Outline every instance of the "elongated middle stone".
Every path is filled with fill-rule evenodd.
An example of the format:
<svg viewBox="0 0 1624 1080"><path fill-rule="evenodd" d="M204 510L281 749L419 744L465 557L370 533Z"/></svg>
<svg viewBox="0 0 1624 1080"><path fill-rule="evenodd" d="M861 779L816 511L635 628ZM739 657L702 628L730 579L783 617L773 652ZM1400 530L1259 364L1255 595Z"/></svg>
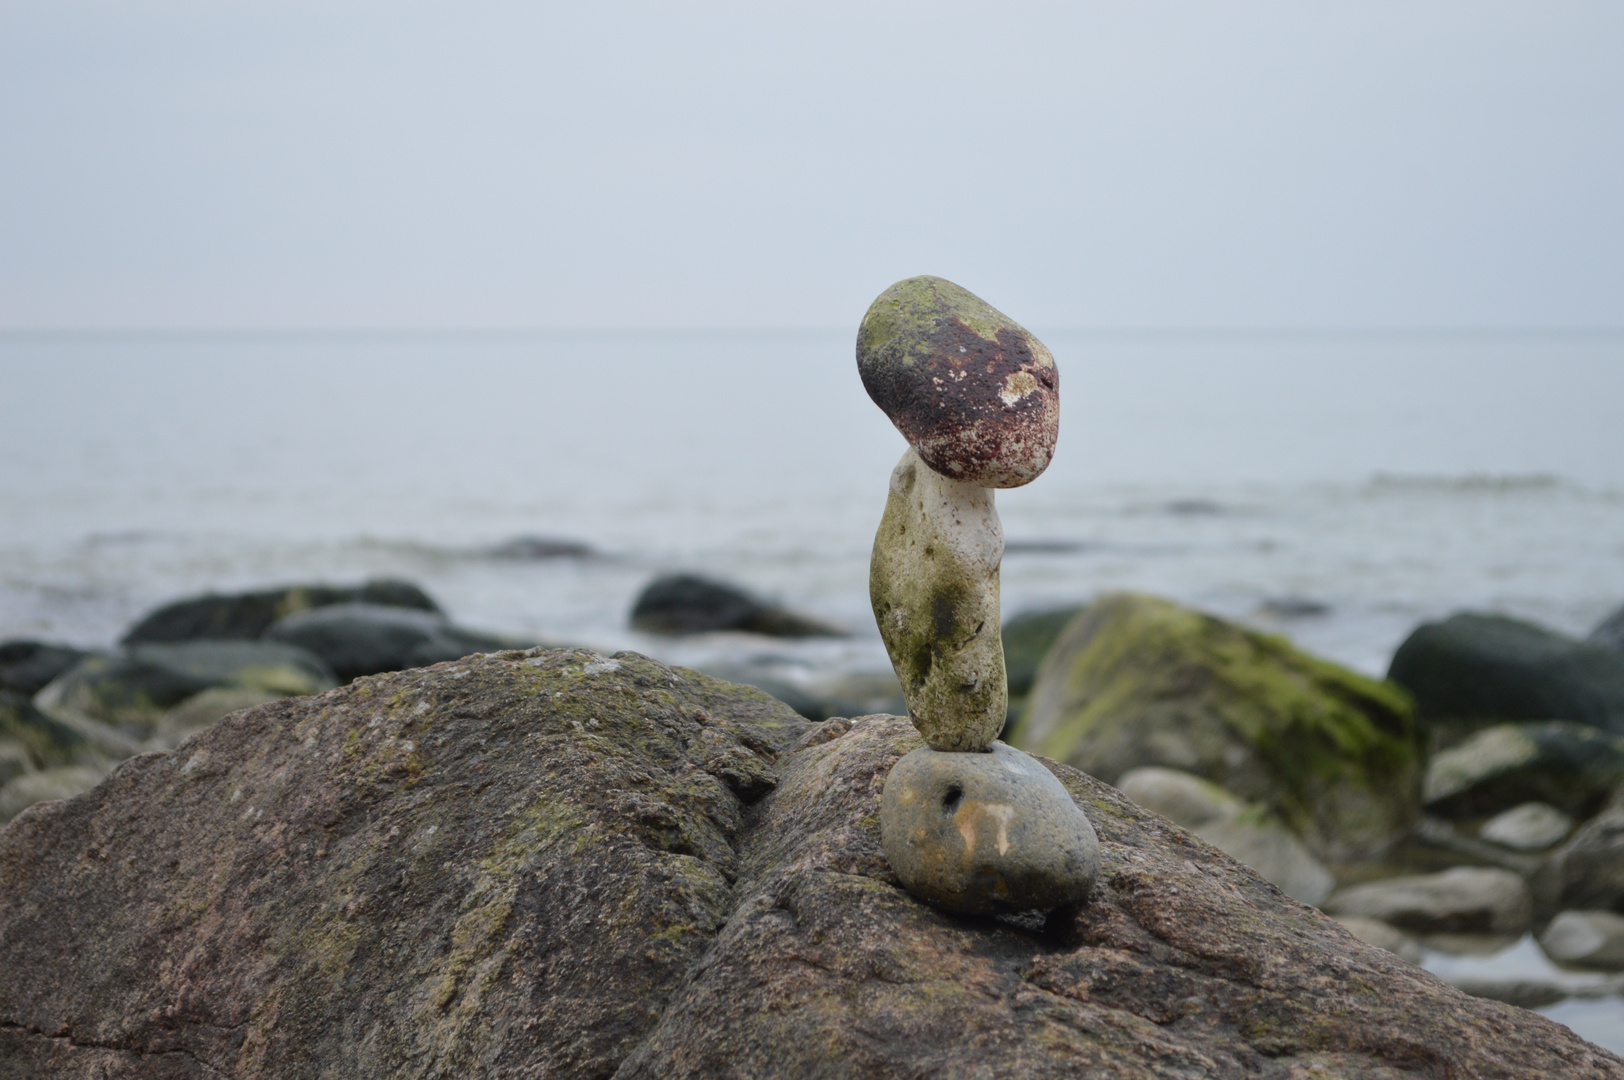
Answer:
<svg viewBox="0 0 1624 1080"><path fill-rule="evenodd" d="M931 748L940 751L987 751L1007 719L1008 695L1000 629L999 570L1005 542L991 489L948 478L925 466L911 447L892 473L888 501L873 547L870 577L871 600L880 631L907 700L911 718Z"/></svg>

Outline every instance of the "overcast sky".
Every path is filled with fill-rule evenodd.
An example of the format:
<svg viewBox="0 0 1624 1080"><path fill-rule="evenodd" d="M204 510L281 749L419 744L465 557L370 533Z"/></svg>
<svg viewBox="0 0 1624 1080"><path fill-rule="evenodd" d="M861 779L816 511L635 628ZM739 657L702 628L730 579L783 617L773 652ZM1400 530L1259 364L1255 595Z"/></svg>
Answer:
<svg viewBox="0 0 1624 1080"><path fill-rule="evenodd" d="M0 328L853 327L871 298L899 277L932 272L957 280L1034 327L1624 327L1624 3L1608 2L1088 3L742 3L466 4L0 0Z"/></svg>

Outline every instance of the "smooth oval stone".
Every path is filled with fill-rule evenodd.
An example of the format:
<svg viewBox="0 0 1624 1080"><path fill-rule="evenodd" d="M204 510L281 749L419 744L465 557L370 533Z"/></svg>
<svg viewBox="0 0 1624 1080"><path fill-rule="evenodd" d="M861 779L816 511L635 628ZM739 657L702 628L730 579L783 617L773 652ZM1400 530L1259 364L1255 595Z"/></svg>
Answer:
<svg viewBox="0 0 1624 1080"><path fill-rule="evenodd" d="M856 356L864 387L930 468L948 477L985 487L1009 488L1028 484L1045 470L1052 456L1058 432L1058 372L1050 351L1024 328L964 288L938 277L924 276L897 282L877 298L866 313L858 333Z"/></svg>
<svg viewBox="0 0 1624 1080"><path fill-rule="evenodd" d="M1074 906L1086 900L1098 873L1098 841L1092 826L1061 783L1036 759L997 741L989 753L945 753L921 747L903 757L886 778L880 813L882 843L891 866L911 894L926 902L956 913L983 915Z"/></svg>
<svg viewBox="0 0 1624 1080"><path fill-rule="evenodd" d="M1003 534L990 489L948 479L926 468L910 447L892 473L888 500L871 555L870 597L876 621L906 698L912 722L934 750L985 752L1002 729L1008 714L1008 695L1000 629L999 568L1003 551Z"/></svg>

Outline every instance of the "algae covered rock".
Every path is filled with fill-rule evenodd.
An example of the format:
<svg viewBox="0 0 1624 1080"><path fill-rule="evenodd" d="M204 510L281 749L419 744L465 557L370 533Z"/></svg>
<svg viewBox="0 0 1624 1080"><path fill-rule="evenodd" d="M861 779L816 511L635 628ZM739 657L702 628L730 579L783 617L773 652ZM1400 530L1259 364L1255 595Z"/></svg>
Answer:
<svg viewBox="0 0 1624 1080"><path fill-rule="evenodd" d="M762 694L634 656L535 651L498 654L362 680L318 697L287 699L231 716L172 752L132 758L88 794L27 809L0 836L0 1075L46 1080L86 1077L340 1077L781 1078L929 1075L1068 1077L1443 1076L1624 1078L1624 1062L1541 1017L1463 995L1295 903L1207 844L1135 808L1113 790L1068 767L1045 762L1100 836L1100 876L1088 905L1046 925L944 915L900 889L882 852L877 818L884 776L921 742L905 718L873 717L814 728Z"/></svg>
<svg viewBox="0 0 1624 1080"><path fill-rule="evenodd" d="M863 386L931 469L954 479L984 487L1005 488L1028 484L1045 470L1053 454L1059 423L1058 374L1051 352L1025 329L962 287L940 278L923 275L896 283L874 300L859 328L856 353Z"/></svg>
<svg viewBox="0 0 1624 1080"><path fill-rule="evenodd" d="M870 569L870 597L878 627L907 700L910 716L933 749L944 751L984 751L998 737L1007 719L1008 697L1000 632L999 576L1004 536L990 489L947 478L925 467L911 447L893 471L885 511L874 543Z"/></svg>
<svg viewBox="0 0 1624 1080"><path fill-rule="evenodd" d="M1021 748L1065 761L1111 783L1138 766L1155 765L1192 772L1272 811L1322 859L1337 862L1376 854L1413 822L1420 811L1421 748L1407 696L1400 690L1303 653L1278 636L1262 634L1158 598L1119 593L1096 601L1070 624L1049 654L1010 741Z"/></svg>

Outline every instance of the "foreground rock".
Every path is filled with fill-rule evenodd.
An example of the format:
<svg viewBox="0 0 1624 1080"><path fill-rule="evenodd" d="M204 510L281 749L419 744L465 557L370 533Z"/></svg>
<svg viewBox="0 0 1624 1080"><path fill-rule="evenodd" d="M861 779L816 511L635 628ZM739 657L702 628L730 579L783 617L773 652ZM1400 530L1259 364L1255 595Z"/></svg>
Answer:
<svg viewBox="0 0 1624 1080"><path fill-rule="evenodd" d="M843 636L842 630L767 602L735 586L688 574L675 574L658 577L644 589L635 602L630 618L633 628L652 633L681 634L727 631L740 631L780 637Z"/></svg>
<svg viewBox="0 0 1624 1080"><path fill-rule="evenodd" d="M1160 766L1195 773L1249 801L1265 804L1321 858L1334 863L1376 854L1407 829L1418 815L1421 771L1419 739L1404 692L1298 651L1282 638L1259 633L1149 596L1121 594L1102 598L1069 624L1043 664L1027 706L1010 734L1015 746L1065 761L1109 783L1138 766Z"/></svg>
<svg viewBox="0 0 1624 1080"><path fill-rule="evenodd" d="M1624 656L1599 644L1577 640L1533 624L1501 616L1465 613L1418 627L1395 652L1388 677L1414 694L1419 716L1448 739L1497 721L1577 720L1624 736Z"/></svg>
<svg viewBox="0 0 1624 1080"><path fill-rule="evenodd" d="M174 752L131 759L89 795L26 810L0 837L0 1076L30 1077L610 1077L1166 1077L1419 1076L1624 1078L1624 1062L1538 1016L1466 996L1295 903L1214 849L1077 771L1051 764L1101 838L1101 877L1087 906L1047 927L945 916L907 896L888 872L876 824L882 778L919 740L905 719L880 717L813 728L766 696L626 654L616 661L575 651L491 656L360 681L316 698L289 699L232 716Z"/></svg>
<svg viewBox="0 0 1624 1080"><path fill-rule="evenodd" d="M1325 909L1335 915L1375 919L1402 929L1423 933L1520 934L1528 929L1533 914L1531 897L1521 878L1510 871L1494 868L1461 867L1433 874L1395 878L1343 889L1331 897Z"/></svg>
<svg viewBox="0 0 1624 1080"><path fill-rule="evenodd" d="M1462 742L1433 756L1427 767L1422 795L1430 813L1453 818L1491 815L1526 802L1545 802L1578 817L1587 817L1599 808L1613 788L1624 780L1624 738L1571 720L1494 725L1477 732Z"/></svg>

